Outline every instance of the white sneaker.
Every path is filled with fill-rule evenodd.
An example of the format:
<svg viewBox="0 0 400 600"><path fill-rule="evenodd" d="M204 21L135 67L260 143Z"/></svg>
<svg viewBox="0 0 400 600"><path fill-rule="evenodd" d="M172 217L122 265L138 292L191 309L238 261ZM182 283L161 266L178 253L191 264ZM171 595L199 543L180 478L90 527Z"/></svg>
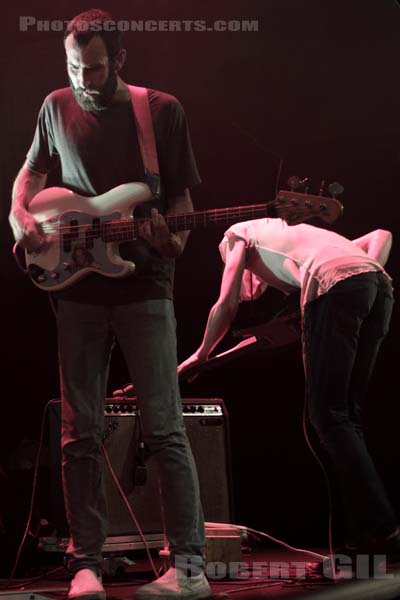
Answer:
<svg viewBox="0 0 400 600"><path fill-rule="evenodd" d="M106 600L106 594L100 579L92 569L85 568L76 572L71 582L67 598L67 600Z"/></svg>
<svg viewBox="0 0 400 600"><path fill-rule="evenodd" d="M139 588L134 594L134 600L198 600L211 596L211 592L210 587L204 574L191 577L187 577L183 572L171 566L163 576L150 583Z"/></svg>

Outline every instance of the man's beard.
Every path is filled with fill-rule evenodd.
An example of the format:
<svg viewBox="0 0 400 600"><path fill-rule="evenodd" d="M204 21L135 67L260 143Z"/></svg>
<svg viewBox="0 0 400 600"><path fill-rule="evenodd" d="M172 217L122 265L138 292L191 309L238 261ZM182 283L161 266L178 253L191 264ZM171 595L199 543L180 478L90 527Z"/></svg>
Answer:
<svg viewBox="0 0 400 600"><path fill-rule="evenodd" d="M70 85L76 100L83 110L98 114L104 112L110 106L113 97L117 88L117 76L114 71L110 71L109 77L103 87L99 90L87 88L86 92L93 92L92 96L85 94L84 90L75 88L70 77L69 79Z"/></svg>

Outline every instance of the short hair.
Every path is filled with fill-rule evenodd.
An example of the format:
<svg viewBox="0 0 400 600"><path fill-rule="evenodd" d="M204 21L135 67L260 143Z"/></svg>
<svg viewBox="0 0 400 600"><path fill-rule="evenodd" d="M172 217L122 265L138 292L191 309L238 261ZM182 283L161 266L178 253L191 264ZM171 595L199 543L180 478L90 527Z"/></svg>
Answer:
<svg viewBox="0 0 400 600"><path fill-rule="evenodd" d="M109 13L100 9L90 9L75 16L67 25L64 31L64 41L72 33L78 46L83 47L87 45L93 37L97 35L102 38L106 46L109 59L114 60L117 54L122 47L122 33L118 29L116 22Z"/></svg>

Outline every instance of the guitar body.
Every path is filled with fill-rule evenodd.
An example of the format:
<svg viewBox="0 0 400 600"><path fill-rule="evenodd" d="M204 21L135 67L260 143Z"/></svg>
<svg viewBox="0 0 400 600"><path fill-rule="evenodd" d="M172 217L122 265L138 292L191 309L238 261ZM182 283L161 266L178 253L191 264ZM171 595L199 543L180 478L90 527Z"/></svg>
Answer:
<svg viewBox="0 0 400 600"><path fill-rule="evenodd" d="M132 262L123 260L119 254L117 242L104 242L101 235L104 225L110 222L129 222L132 218L132 213L136 205L153 199L153 195L146 184L139 182L124 184L96 197L85 197L74 193L64 188L56 187L45 189L34 197L30 203L29 210L42 225L45 232L51 239L49 246L39 252L25 251L25 260L28 273L34 284L42 290L57 291L68 287L91 272L97 272L105 276L117 278L133 273L135 266Z"/></svg>

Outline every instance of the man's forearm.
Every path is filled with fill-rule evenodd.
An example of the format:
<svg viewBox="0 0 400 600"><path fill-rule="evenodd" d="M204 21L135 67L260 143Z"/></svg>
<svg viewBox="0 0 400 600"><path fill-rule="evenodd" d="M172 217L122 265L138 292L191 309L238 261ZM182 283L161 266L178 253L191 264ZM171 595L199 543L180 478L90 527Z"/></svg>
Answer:
<svg viewBox="0 0 400 600"><path fill-rule="evenodd" d="M36 173L24 166L18 174L13 186L12 195L12 204L9 219L10 225L13 231L14 239L30 250L40 247L44 238L42 229L33 216L29 213L28 208L33 197L44 188L48 175Z"/></svg>
<svg viewBox="0 0 400 600"><path fill-rule="evenodd" d="M43 189L46 183L47 177L45 174L36 173L24 166L23 166L19 172L14 183L12 191L12 205L11 209L13 213L17 208L27 209L32 198Z"/></svg>
<svg viewBox="0 0 400 600"><path fill-rule="evenodd" d="M194 210L192 201L189 190L187 188L182 195L170 197L168 200L168 208L167 215L186 213L190 213ZM170 247L171 253L174 256L179 256L183 251L190 233L190 231L180 231L175 233L171 233L168 243Z"/></svg>
<svg viewBox="0 0 400 600"><path fill-rule="evenodd" d="M369 256L378 262L383 266L385 265L391 250L392 242L392 235L389 231L381 229L377 229L363 236L351 241L356 245L362 249Z"/></svg>
<svg viewBox="0 0 400 600"><path fill-rule="evenodd" d="M209 315L202 343L197 353L200 358L206 360L211 352L228 331L238 309L233 309L226 303L217 302L211 309Z"/></svg>

